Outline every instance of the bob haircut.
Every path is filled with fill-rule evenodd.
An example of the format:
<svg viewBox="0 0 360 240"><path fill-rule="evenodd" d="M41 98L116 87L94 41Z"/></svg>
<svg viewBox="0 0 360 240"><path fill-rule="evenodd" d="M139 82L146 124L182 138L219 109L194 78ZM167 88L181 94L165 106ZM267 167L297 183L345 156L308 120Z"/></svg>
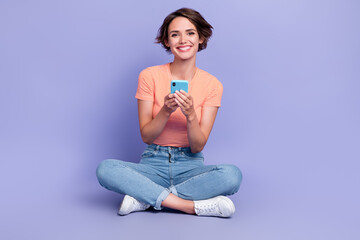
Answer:
<svg viewBox="0 0 360 240"><path fill-rule="evenodd" d="M161 27L159 28L155 43L161 43L164 48L165 48L167 52L171 52L169 47L166 46L166 42L168 41L168 28L173 19L177 17L184 17L188 19L195 26L197 31L199 35L199 39L203 40L203 44L199 44L198 52L206 48L208 41L212 35L212 31L213 27L202 17L200 13L192 9L188 8L181 8L170 14L165 18Z"/></svg>

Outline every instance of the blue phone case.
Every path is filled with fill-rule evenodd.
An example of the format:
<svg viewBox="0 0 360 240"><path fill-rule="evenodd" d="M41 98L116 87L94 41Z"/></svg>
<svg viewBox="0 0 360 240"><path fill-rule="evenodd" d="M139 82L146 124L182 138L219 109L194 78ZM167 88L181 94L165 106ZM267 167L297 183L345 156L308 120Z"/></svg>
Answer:
<svg viewBox="0 0 360 240"><path fill-rule="evenodd" d="M183 91L188 92L188 81L186 80L172 80L171 83L171 93L173 93L177 90L179 91L181 90L185 90Z"/></svg>

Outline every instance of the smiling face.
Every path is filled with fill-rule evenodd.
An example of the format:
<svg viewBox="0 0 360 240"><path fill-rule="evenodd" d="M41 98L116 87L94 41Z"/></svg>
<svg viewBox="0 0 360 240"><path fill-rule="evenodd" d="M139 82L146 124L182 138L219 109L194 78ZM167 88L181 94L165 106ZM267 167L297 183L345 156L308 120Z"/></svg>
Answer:
<svg viewBox="0 0 360 240"><path fill-rule="evenodd" d="M186 60L191 59L195 57L199 46L203 41L199 39L199 35L197 30L195 26L188 19L184 17L177 17L173 19L169 25L168 32L168 38L166 42L166 46L169 47L175 58L181 60Z"/></svg>

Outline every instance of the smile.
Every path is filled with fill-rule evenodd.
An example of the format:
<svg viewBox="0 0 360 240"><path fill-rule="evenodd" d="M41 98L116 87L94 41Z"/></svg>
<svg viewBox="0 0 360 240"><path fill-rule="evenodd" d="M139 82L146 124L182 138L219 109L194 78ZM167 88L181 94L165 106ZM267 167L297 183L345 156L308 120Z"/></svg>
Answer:
<svg viewBox="0 0 360 240"><path fill-rule="evenodd" d="M189 50L190 50L191 46L180 46L182 47L178 47L176 48L182 52L185 52Z"/></svg>

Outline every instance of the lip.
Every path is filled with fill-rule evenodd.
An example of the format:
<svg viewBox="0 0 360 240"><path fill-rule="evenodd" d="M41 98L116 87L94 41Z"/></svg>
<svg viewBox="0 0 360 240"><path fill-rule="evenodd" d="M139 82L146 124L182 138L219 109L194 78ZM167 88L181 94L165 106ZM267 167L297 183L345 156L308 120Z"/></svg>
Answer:
<svg viewBox="0 0 360 240"><path fill-rule="evenodd" d="M191 51L189 50L193 47L189 45L183 45L185 46L180 46L175 49L179 50L180 52L184 52Z"/></svg>

